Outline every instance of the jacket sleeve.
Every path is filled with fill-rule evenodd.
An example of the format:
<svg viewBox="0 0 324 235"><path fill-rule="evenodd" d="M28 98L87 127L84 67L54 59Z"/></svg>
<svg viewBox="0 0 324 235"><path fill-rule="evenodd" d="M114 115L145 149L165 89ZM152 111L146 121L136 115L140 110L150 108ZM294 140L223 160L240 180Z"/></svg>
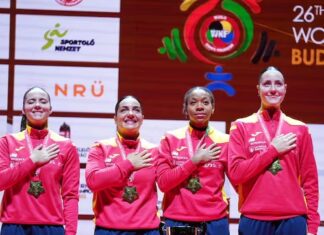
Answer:
<svg viewBox="0 0 324 235"><path fill-rule="evenodd" d="M65 230L66 230L65 235L76 235L77 231L78 215L79 188L80 168L79 156L76 148L70 141L65 148L68 148L65 156L66 160L63 167L62 188L61 195L62 193L63 204L64 210Z"/></svg>
<svg viewBox="0 0 324 235"><path fill-rule="evenodd" d="M10 144L5 136L0 139L0 191L4 190L11 187L19 182L24 178L33 172L37 168L36 163L35 165L29 157L25 160L16 165L12 166L10 165L9 144Z"/></svg>
<svg viewBox="0 0 324 235"><path fill-rule="evenodd" d="M129 160L123 160L119 162L112 166L107 167L104 162L106 154L100 144L97 144L91 148L89 152L88 159L86 167L86 181L88 186L93 192L102 190L113 186L120 185L124 184L125 180L129 177L134 170L133 166Z"/></svg>
<svg viewBox="0 0 324 235"><path fill-rule="evenodd" d="M231 127L228 154L228 165L229 175L232 182L235 185L244 183L258 175L264 172L269 165L273 162L278 155L277 151L271 144L266 150L256 154L250 158L248 158L246 150L246 136L247 134L244 129L244 125L240 122L234 122Z"/></svg>
<svg viewBox="0 0 324 235"><path fill-rule="evenodd" d="M159 188L162 192L166 192L176 187L189 177L198 167L191 161L189 156L187 161L183 165L175 166L173 165L172 160L170 144L167 138L162 138L159 148L159 155L157 161L157 179Z"/></svg>
<svg viewBox="0 0 324 235"><path fill-rule="evenodd" d="M308 129L305 125L305 132L302 136L302 140L300 146L301 162L300 161L301 170L300 168L301 180L301 186L303 190L307 205L308 210L307 219L308 228L308 232L316 234L320 223L320 219L318 211L319 193L318 180L318 176L316 164L314 155L313 150L312 138L308 131Z"/></svg>

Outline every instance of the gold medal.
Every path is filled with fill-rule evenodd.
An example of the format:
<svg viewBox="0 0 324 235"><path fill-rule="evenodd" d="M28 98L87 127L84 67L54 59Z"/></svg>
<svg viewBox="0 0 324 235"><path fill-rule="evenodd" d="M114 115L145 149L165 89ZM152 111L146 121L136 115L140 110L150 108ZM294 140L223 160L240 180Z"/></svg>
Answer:
<svg viewBox="0 0 324 235"><path fill-rule="evenodd" d="M280 171L282 170L282 167L280 163L279 159L278 159L274 161L268 169L273 175L275 175Z"/></svg>
<svg viewBox="0 0 324 235"><path fill-rule="evenodd" d="M129 202L127 203L131 203L137 199L138 199L139 196L137 192L136 187L132 186L126 186L125 188L124 186L123 200Z"/></svg>
<svg viewBox="0 0 324 235"><path fill-rule="evenodd" d="M30 184L30 186L28 190L28 193L32 195L36 198L38 198L40 195L41 194L45 192L45 190L43 186L41 181L31 181Z"/></svg>
<svg viewBox="0 0 324 235"><path fill-rule="evenodd" d="M196 177L191 177L189 180L187 185L186 188L187 189L193 193L194 194L202 188L199 177L195 176Z"/></svg>

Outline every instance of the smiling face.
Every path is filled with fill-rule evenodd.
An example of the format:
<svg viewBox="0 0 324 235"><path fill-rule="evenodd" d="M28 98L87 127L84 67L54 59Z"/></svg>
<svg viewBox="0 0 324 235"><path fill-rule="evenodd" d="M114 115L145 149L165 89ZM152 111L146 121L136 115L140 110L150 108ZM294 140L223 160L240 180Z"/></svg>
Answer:
<svg viewBox="0 0 324 235"><path fill-rule="evenodd" d="M43 90L39 88L34 88L31 90L25 95L22 112L26 115L27 123L30 126L37 129L42 129L47 126L48 117L52 112L52 108L50 103L50 99L47 93Z"/></svg>
<svg viewBox="0 0 324 235"><path fill-rule="evenodd" d="M200 128L206 128L211 117L214 111L214 107L212 101L211 95L207 92L204 90L198 88L193 90L192 91L188 97L187 102L185 113L188 115L190 122L193 127Z"/></svg>
<svg viewBox="0 0 324 235"><path fill-rule="evenodd" d="M282 73L277 70L268 70L262 74L260 80L259 85L257 85L258 93L260 97L261 101L261 108L264 109L279 109L281 104L283 101L286 93L287 85L284 80Z"/></svg>
<svg viewBox="0 0 324 235"><path fill-rule="evenodd" d="M126 138L133 139L138 137L140 128L142 124L143 120L144 117L142 113L142 109L140 104L139 101L134 98L129 96L122 100L119 104L114 118L117 128L118 133L123 137Z"/></svg>

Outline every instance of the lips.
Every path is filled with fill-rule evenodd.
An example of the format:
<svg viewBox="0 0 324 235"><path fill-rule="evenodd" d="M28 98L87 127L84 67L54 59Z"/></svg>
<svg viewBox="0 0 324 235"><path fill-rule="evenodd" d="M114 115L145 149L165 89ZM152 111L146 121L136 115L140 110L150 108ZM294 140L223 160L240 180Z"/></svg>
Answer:
<svg viewBox="0 0 324 235"><path fill-rule="evenodd" d="M198 118L205 118L207 115L204 113L197 113L194 115Z"/></svg>
<svg viewBox="0 0 324 235"><path fill-rule="evenodd" d="M124 122L127 124L135 124L138 122L135 120L125 120Z"/></svg>

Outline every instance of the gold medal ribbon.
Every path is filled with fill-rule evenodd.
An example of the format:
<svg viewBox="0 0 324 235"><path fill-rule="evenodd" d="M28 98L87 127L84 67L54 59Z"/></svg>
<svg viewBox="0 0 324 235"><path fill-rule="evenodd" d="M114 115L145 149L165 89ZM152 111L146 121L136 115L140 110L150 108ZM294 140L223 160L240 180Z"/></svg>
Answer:
<svg viewBox="0 0 324 235"><path fill-rule="evenodd" d="M138 199L139 195L138 196L137 188L134 186L132 186L135 176L135 172L133 171L129 177L127 183L128 184L124 187L123 194L123 200L129 202L127 203L131 203ZM117 137L116 140L120 153L123 159L126 160L127 158L125 149L119 139L119 137ZM139 142L135 151L135 153L138 153L140 151L141 147L141 144L139 139Z"/></svg>
<svg viewBox="0 0 324 235"><path fill-rule="evenodd" d="M190 177L187 184L185 188L192 192L194 194L199 191L202 187L198 174L195 175ZM192 158L194 155L194 150L191 136L189 132L189 127L186 132L186 144L188 148L188 153L190 158ZM208 126L206 130L206 131L202 138L200 140L195 149L195 151L197 150L200 145L204 142L206 137L208 134Z"/></svg>
<svg viewBox="0 0 324 235"><path fill-rule="evenodd" d="M36 198L38 198L40 195L41 194L45 192L45 190L39 176L41 170L40 166L39 168L37 168L31 181L30 180L30 185L28 190L27 192ZM32 154L33 150L33 148L31 140L29 135L27 132L27 130L25 130L25 136L26 142L29 152L30 156ZM44 139L42 144L44 148L47 144L50 136L49 131L48 133Z"/></svg>
<svg viewBox="0 0 324 235"><path fill-rule="evenodd" d="M270 145L273 138L271 138L269 131L261 114L258 111L257 116L259 121L261 125L261 127L266 138L268 145ZM281 166L279 158L277 158L271 165L268 169L273 175L275 175L280 171L282 170L282 166ZM279 122L274 138L275 137L281 134L281 132L283 124L284 115L281 111L280 115Z"/></svg>

